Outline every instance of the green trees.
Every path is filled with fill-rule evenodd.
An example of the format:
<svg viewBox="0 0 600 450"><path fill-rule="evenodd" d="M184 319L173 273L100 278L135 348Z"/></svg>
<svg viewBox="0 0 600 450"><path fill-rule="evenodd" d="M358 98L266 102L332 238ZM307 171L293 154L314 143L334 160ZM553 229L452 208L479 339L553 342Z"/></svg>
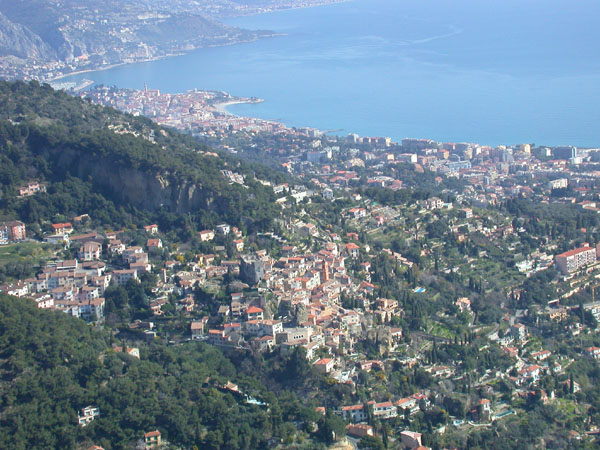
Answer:
<svg viewBox="0 0 600 450"><path fill-rule="evenodd" d="M54 219L56 215L70 216L88 213L96 225L119 227L159 222L162 231L177 230L179 236L190 238L195 232L223 221L250 231L270 229L280 210L271 188L254 181L254 174L258 169L229 155L207 156L202 153L207 149L190 137L171 132L161 133L161 128L147 119L123 114L107 108L103 108L35 84L2 82L0 86L0 177L3 194L0 198L0 214L21 219L30 224ZM17 187L35 178L46 183L48 192L24 199L16 199ZM160 180L159 190L169 190L161 203L156 201L156 191L152 196L132 194L135 185L146 193L153 181ZM246 176L246 186L230 185L220 171L231 168ZM280 180L277 173L261 171L266 179ZM155 136L154 144L147 138L151 133Z"/></svg>
<svg viewBox="0 0 600 450"><path fill-rule="evenodd" d="M364 450L383 450L386 448L382 440L377 437L366 435L368 436L363 436L360 440L357 445L359 449Z"/></svg>
<svg viewBox="0 0 600 450"><path fill-rule="evenodd" d="M331 413L331 411L327 409L326 415L321 418L318 423L318 430L316 434L320 439L328 445L341 438L346 434L345 423L342 419Z"/></svg>
<svg viewBox="0 0 600 450"><path fill-rule="evenodd" d="M0 424L0 435L12 437L0 443L0 448L22 449L37 448L75 448L79 442L91 441L108 449L128 448L146 431L158 428L168 441L183 448L224 449L271 448L269 442L293 439L297 432L329 444L345 434L345 421L330 413L322 417L290 390L279 388L277 396L262 381L269 380L278 369L283 377L293 377L285 383L303 390L311 382L319 382L301 350L285 355L274 355L267 363L248 354L231 356L236 366L215 347L196 342L167 347L158 340L146 346L139 343L141 360L125 353L116 352L109 346L110 336L60 312L38 310L33 302L0 295L0 409L3 414ZM77 425L77 411L88 404L100 408L100 416L83 429ZM112 289L111 298L113 302L128 301L144 286L139 284ZM222 388L228 380L238 384L245 394L237 394ZM246 394L260 399L263 404L253 404L246 401ZM311 448L317 448L319 443L314 441Z"/></svg>

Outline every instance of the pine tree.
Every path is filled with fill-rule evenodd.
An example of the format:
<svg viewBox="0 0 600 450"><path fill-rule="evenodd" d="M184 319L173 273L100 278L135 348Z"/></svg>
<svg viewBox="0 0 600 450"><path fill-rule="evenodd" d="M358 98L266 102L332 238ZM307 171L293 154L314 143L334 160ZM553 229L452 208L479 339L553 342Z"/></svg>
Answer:
<svg viewBox="0 0 600 450"><path fill-rule="evenodd" d="M382 439L384 447L387 449L389 444L388 441L388 428L386 424L383 425L382 434Z"/></svg>
<svg viewBox="0 0 600 450"><path fill-rule="evenodd" d="M570 394L574 394L575 389L574 388L574 382L573 375L571 372L569 379L569 392Z"/></svg>

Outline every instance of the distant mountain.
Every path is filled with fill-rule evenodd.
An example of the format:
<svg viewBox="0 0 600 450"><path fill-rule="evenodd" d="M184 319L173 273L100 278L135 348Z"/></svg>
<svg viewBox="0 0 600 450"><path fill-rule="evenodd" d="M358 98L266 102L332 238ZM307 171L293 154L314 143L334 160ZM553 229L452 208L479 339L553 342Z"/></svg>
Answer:
<svg viewBox="0 0 600 450"><path fill-rule="evenodd" d="M186 226L189 232L211 227L222 221L251 230L265 230L270 228L280 209L276 204L272 188L263 185L254 178L282 182L284 176L262 166L251 166L229 155L217 155L190 137L158 126L146 118L136 117L98 106L36 83L0 82L0 218L17 218L31 224L53 219L58 215L69 216L86 213L105 226L122 226L162 220L165 229ZM48 192L24 199L17 198L18 187L30 180L47 182ZM245 176L244 185L230 183L223 173L225 169Z"/></svg>
<svg viewBox="0 0 600 450"><path fill-rule="evenodd" d="M4 14L0 13L0 56L12 55L24 59L30 58L37 59L51 59L56 58L56 51L49 45L38 35L25 26L21 24L11 22Z"/></svg>
<svg viewBox="0 0 600 450"><path fill-rule="evenodd" d="M11 56L40 63L59 62L72 65L63 71L94 68L105 65L163 56L209 45L219 45L256 39L266 33L246 31L224 25L212 19L202 16L206 9L189 1L186 8L167 5L163 2L140 0L67 0L63 1L49 0L0 0L0 56Z"/></svg>

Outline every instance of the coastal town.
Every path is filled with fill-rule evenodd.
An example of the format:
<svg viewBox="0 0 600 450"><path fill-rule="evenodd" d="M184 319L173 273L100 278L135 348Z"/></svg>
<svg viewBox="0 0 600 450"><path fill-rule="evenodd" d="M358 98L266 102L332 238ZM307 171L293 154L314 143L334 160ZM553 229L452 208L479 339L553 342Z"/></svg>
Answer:
<svg viewBox="0 0 600 450"><path fill-rule="evenodd" d="M595 442L599 432L588 375L600 358L600 302L595 300L600 274L599 149L537 146L533 144L491 147L472 143L443 143L425 139L405 139L397 143L386 137L331 136L314 129L288 128L282 124L230 115L220 105L242 100L221 92L192 91L182 94L162 94L156 90L133 91L99 87L81 96L189 133L218 149L253 160L259 155L276 170L288 176L291 182L278 184L226 169L220 173L228 183L246 187L253 181L269 188L282 212L274 232L256 233L225 223L199 231L186 243L151 222L140 229L111 230L94 225L95 211L88 210L54 223L38 223L33 231L17 220L0 225L0 255L28 248L41 266L35 276L4 283L2 293L33 300L39 308L59 310L93 324L119 330L117 349L129 352L137 343L165 339L172 345L199 340L227 351L300 353L314 370L346 393L330 403L316 406L318 413L332 412L346 421L349 439L390 439L405 448L422 448L453 435L470 436L523 416L536 405L554 405L564 413L564 434L553 438L558 442ZM46 194L43 181L32 180L17 190L22 199Z"/></svg>
<svg viewBox="0 0 600 450"><path fill-rule="evenodd" d="M599 131L600 65L599 3L589 0L569 3L294 0L21 0L0 2L0 416L0 449L149 450L448 450L600 449L600 191L600 135Z"/></svg>

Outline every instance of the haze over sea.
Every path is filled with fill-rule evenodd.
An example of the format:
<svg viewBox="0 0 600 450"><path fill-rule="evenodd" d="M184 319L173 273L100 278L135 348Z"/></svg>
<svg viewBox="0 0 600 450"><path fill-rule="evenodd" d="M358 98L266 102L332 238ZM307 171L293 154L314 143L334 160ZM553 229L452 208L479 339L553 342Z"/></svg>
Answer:
<svg viewBox="0 0 600 450"><path fill-rule="evenodd" d="M430 138L443 141L468 141L491 145L527 143L600 147L600 26L600 3L596 0L453 0L355 0L344 3L312 8L290 10L228 20L228 24L250 29L271 30L285 35L254 42L223 47L202 49L183 56L115 68L107 71L80 75L71 79L92 78L96 83L141 89L146 82L149 87L173 93L191 89L224 90L236 96L261 97L265 103L231 106L228 110L234 114L280 120L290 126L310 126L342 135L352 132L365 136L391 136L395 141L407 137Z"/></svg>

